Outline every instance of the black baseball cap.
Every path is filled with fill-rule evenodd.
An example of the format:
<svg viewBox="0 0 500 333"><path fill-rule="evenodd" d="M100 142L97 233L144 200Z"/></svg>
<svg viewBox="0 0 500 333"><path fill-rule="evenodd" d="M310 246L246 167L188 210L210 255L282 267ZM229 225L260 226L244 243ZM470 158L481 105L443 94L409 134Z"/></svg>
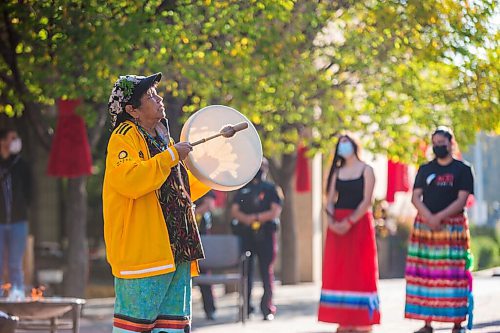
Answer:
<svg viewBox="0 0 500 333"><path fill-rule="evenodd" d="M162 77L162 72L157 73L146 77L142 76L142 77L138 76L139 82L134 85L133 91L132 95L130 99L130 104L134 104L139 101L143 94L150 88L160 81Z"/></svg>

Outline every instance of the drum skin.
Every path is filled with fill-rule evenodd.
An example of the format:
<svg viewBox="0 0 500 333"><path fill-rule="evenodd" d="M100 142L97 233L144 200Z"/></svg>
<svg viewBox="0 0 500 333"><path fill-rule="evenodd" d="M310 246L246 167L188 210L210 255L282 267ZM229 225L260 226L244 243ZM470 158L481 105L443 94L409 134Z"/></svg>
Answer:
<svg viewBox="0 0 500 333"><path fill-rule="evenodd" d="M218 137L193 147L193 151L185 158L185 163L194 176L207 185L216 190L229 191L239 189L253 179L260 167L263 155L261 142L257 131L253 125L243 114L232 108L221 105L212 105L204 108L193 114L183 126L180 137L181 141L194 142L218 133L225 125L234 125L245 121L249 124L248 128L238 132L231 138Z"/></svg>

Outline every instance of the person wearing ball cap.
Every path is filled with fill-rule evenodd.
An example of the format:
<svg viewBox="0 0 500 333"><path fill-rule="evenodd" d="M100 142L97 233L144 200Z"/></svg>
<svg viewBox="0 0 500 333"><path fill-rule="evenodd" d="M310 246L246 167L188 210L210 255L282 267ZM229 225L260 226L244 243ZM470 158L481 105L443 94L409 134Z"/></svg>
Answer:
<svg viewBox="0 0 500 333"><path fill-rule="evenodd" d="M163 99L155 89L163 74L158 73L148 76L126 75L120 76L114 85L109 99L108 108L111 116L112 132L107 148L106 165L103 187L104 234L106 245L107 259L111 266L115 281L116 296L113 326L113 332L190 332L191 308L191 278L198 274L197 260L202 259L204 255L195 218L193 201L205 194L209 189L186 170L181 162L192 150L192 146L187 142L174 143L170 137Z"/></svg>

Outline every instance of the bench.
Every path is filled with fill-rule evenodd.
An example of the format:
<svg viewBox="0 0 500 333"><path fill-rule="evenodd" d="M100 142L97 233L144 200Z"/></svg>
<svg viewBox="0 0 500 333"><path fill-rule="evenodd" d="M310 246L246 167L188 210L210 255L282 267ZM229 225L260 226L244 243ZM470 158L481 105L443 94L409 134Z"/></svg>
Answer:
<svg viewBox="0 0 500 333"><path fill-rule="evenodd" d="M248 275L248 260L250 253L245 251L242 255L240 240L238 236L232 235L202 235L201 238L205 254L205 259L199 261L200 269L208 273L203 273L193 279L194 284L199 285L232 284L236 284L238 291L239 322L245 323L248 311L248 287L247 283Z"/></svg>

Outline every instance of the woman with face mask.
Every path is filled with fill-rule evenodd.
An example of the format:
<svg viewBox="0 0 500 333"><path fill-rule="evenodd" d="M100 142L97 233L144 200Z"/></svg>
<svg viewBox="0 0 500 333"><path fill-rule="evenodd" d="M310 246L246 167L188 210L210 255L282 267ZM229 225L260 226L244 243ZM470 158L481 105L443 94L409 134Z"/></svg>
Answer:
<svg viewBox="0 0 500 333"><path fill-rule="evenodd" d="M359 146L350 135L343 135L339 139L327 182L327 193L326 210L328 218L328 225L325 245L323 269L323 282L318 317L319 321L339 324L336 332L371 332L372 325L380 323L379 305L377 287L378 268L373 219L370 211L375 180L373 169L359 158Z"/></svg>
<svg viewBox="0 0 500 333"><path fill-rule="evenodd" d="M452 149L454 144L452 131L445 127L439 127L432 135L432 142L435 158L428 163L420 166L415 180L412 201L418 211L409 244L406 268L406 301L405 318L424 320L425 325L415 333L433 333L431 321L454 323L453 333L465 332L461 325L469 314L469 328L471 328L472 297L470 292L472 280L469 269L472 261L469 246L469 235L468 224L464 209L468 196L473 193L473 175L471 167L466 163L453 158Z"/></svg>
<svg viewBox="0 0 500 333"><path fill-rule="evenodd" d="M8 282L12 285L12 291L24 293L24 275L22 267L22 261L25 249L28 232L28 224L27 220L29 203L31 198L31 175L28 164L21 158L20 153L22 146L21 140L18 136L16 131L10 129L8 130L0 130L0 267L4 267L4 260L7 261L8 270L9 272L7 281L0 280L1 284ZM4 277L3 271L0 268L0 279Z"/></svg>

